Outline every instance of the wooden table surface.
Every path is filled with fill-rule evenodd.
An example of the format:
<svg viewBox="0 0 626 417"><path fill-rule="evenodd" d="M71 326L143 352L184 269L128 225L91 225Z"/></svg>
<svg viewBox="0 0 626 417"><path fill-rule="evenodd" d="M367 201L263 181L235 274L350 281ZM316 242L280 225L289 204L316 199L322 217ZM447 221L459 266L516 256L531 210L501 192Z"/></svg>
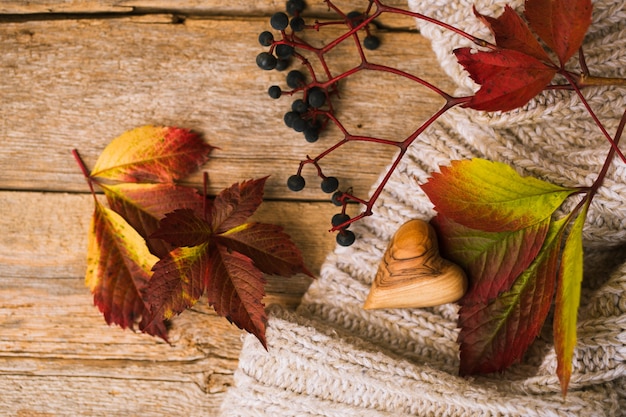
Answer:
<svg viewBox="0 0 626 417"><path fill-rule="evenodd" d="M149 336L106 325L83 281L86 264L87 230L94 206L86 184L70 153L76 147L90 167L108 142L128 129L148 124L180 126L201 132L211 144L219 148L204 168L209 174L211 195L237 181L269 175L264 202L255 219L284 226L304 253L306 265L317 274L327 253L335 246L333 234L328 233L330 217L338 210L316 185L294 194L284 184L307 153L313 155L339 140L337 132L329 131L317 144L309 144L283 124L282 115L289 109L291 99L271 100L266 92L270 84L284 84L284 73L260 71L254 58L265 49L256 42L259 32L270 29L269 15L284 8L284 1L202 0L1 0L0 9L0 335L0 413L4 416L216 416L225 391L232 385L243 334L202 302L173 320L169 344ZM340 118L355 133L402 138L443 103L438 97L395 76L355 76L341 86ZM414 72L439 85L450 86L438 68L428 42L416 32L412 19L385 15L375 30L384 43L369 59ZM370 145L348 147L323 161L327 170L364 197L396 151ZM269 277L267 301L295 306L311 280L298 275L289 279ZM310 0L306 16L331 17L322 0ZM346 59L335 59L336 70L354 65ZM317 183L312 167L304 172L309 183ZM202 174L196 174L188 182L200 187ZM328 27L324 32L329 39L341 29ZM349 45L337 53L349 55ZM401 0L388 2L405 8Z"/></svg>

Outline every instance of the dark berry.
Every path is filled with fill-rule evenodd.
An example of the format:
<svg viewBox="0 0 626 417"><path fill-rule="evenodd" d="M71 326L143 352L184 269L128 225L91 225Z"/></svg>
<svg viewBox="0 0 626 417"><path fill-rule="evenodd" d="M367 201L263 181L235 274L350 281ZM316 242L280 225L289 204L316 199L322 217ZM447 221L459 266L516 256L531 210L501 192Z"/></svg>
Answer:
<svg viewBox="0 0 626 417"><path fill-rule="evenodd" d="M268 31L264 31L259 35L258 39L259 43L263 46L271 46L274 40L274 37L272 33Z"/></svg>
<svg viewBox="0 0 626 417"><path fill-rule="evenodd" d="M294 120L292 125L291 127L297 132L304 132L308 125L307 121L298 116L298 118Z"/></svg>
<svg viewBox="0 0 626 417"><path fill-rule="evenodd" d="M286 3L286 7L287 13L293 16L294 15L301 13L306 8L306 4L304 0L288 0Z"/></svg>
<svg viewBox="0 0 626 417"><path fill-rule="evenodd" d="M342 230L337 234L336 239L337 243L342 246L349 246L353 244L355 240L355 235L352 231L346 230Z"/></svg>
<svg viewBox="0 0 626 417"><path fill-rule="evenodd" d="M377 49L380 45L380 39L377 37L373 35L368 35L370 36L366 36L363 42L364 47L369 50L373 50Z"/></svg>
<svg viewBox="0 0 626 417"><path fill-rule="evenodd" d="M302 99L298 99L293 102L291 107L293 111L300 113L304 113L308 110L308 106Z"/></svg>
<svg viewBox="0 0 626 417"><path fill-rule="evenodd" d="M336 206L342 206L343 204L342 200L341 202L341 197L342 197L344 193L340 191L336 191L332 196L331 198L331 202Z"/></svg>
<svg viewBox="0 0 626 417"><path fill-rule="evenodd" d="M316 142L319 138L319 129L315 126L308 126L304 131L304 136L306 141L310 143L312 143Z"/></svg>
<svg viewBox="0 0 626 417"><path fill-rule="evenodd" d="M350 220L350 216L344 213L337 213L332 217L331 221L332 227L336 227ZM348 228L349 226L348 224L344 229L344 230Z"/></svg>
<svg viewBox="0 0 626 417"><path fill-rule="evenodd" d="M270 86L268 90L268 93L271 98L276 99L280 98L282 91L280 87L276 85L272 85L274 86Z"/></svg>
<svg viewBox="0 0 626 417"><path fill-rule="evenodd" d="M288 68L291 62L290 63L290 59L279 58L277 61L277 63L275 69L278 71L283 71Z"/></svg>
<svg viewBox="0 0 626 417"><path fill-rule="evenodd" d="M305 22L302 17L294 17L290 22L290 26L293 31L295 32L299 32L304 30L305 28Z"/></svg>
<svg viewBox="0 0 626 417"><path fill-rule="evenodd" d="M307 100L310 106L316 108L320 108L325 104L326 98L326 93L322 89L318 87L313 87L315 88L310 89L307 96Z"/></svg>
<svg viewBox="0 0 626 417"><path fill-rule="evenodd" d="M293 128L294 122L297 120L301 120L299 113L292 111L285 113L284 118L284 122L287 127L292 128Z"/></svg>
<svg viewBox="0 0 626 417"><path fill-rule="evenodd" d="M338 179L335 177L327 177L322 180L321 184L321 188L323 192L328 193L332 193L338 189L339 183Z"/></svg>
<svg viewBox="0 0 626 417"><path fill-rule="evenodd" d="M346 16L351 27L353 28L357 26L361 23L362 23L364 19L362 13L357 11L350 11Z"/></svg>
<svg viewBox="0 0 626 417"><path fill-rule="evenodd" d="M256 62L259 68L260 68L264 70L271 70L275 68L277 63L277 59L271 54L267 52L261 52L263 53L258 54L256 58Z"/></svg>
<svg viewBox="0 0 626 417"><path fill-rule="evenodd" d="M270 21L270 25L276 30L282 30L286 29L289 24L289 18L286 13L280 12L278 12L271 16Z"/></svg>
<svg viewBox="0 0 626 417"><path fill-rule="evenodd" d="M284 59L289 57L293 54L294 50L294 47L290 45L286 44L281 44L277 45L275 50L276 52L276 57Z"/></svg>
<svg viewBox="0 0 626 417"><path fill-rule="evenodd" d="M303 177L300 175L296 174L294 175L293 175L288 178L287 185L290 190L295 192L300 191L305 187L305 181Z"/></svg>
<svg viewBox="0 0 626 417"><path fill-rule="evenodd" d="M295 89L301 87L304 83L305 85L305 75L301 72L297 70L292 70L287 74L286 81L288 86Z"/></svg>

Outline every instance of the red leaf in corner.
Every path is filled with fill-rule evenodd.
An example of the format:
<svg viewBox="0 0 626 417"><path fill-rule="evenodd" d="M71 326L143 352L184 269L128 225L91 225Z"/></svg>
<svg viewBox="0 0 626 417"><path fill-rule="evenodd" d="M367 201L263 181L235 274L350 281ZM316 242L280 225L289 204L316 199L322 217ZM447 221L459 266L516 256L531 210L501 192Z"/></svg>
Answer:
<svg viewBox="0 0 626 417"><path fill-rule="evenodd" d="M539 36L557 55L561 64L564 65L567 60L572 57L581 46L585 35L591 23L592 9L591 0L527 0L525 4L525 14L531 27Z"/></svg>

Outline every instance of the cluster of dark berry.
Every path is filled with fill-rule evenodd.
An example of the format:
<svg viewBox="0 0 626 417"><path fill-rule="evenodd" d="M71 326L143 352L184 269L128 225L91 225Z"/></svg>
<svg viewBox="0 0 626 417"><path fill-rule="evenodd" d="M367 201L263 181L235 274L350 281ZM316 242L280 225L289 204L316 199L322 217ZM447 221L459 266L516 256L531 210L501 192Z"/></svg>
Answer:
<svg viewBox="0 0 626 417"><path fill-rule="evenodd" d="M307 43L301 33L307 29L319 30L319 24L307 25L301 14L307 6L304 0L287 0L286 5L286 12L278 12L271 16L270 24L273 29L280 32L280 38L275 37L274 33L266 30L260 34L258 40L260 44L270 50L258 54L256 60L258 67L264 70L286 71L293 61L300 62L305 70L292 69L286 73L286 84L289 89L284 89L277 85L272 85L268 90L269 96L274 99L301 93L301 97L294 100L289 111L284 114L284 122L286 126L302 134L307 142L315 142L319 139L321 131L328 125L329 121L335 121L331 97L337 93L337 83L342 77L333 75L324 61L324 56L322 50ZM349 194L338 191L339 183L337 177L324 175L316 160L310 159L301 163L297 173L288 178L287 185L291 191L301 191L305 186L305 180L301 173L303 165L307 163L314 164L321 179L321 188L323 192L333 194L332 202L342 207L342 212L334 216L331 222L334 230L338 230L337 242L347 247L355 241L355 234L348 230L350 218L345 212ZM379 39L370 33L366 20L367 13L353 12L344 14L337 10L341 17L341 22L354 29L361 25L364 32L363 47L373 50L380 45ZM325 73L325 81L319 80L305 55L307 52L315 54L322 63Z"/></svg>

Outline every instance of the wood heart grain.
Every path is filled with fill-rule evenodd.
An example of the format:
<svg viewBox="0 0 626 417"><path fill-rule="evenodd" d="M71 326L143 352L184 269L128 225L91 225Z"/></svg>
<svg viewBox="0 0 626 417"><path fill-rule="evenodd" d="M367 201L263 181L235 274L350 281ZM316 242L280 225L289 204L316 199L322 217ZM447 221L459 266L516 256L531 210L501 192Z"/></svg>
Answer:
<svg viewBox="0 0 626 417"><path fill-rule="evenodd" d="M436 234L431 225L425 221L416 219L409 221L401 226L391 240L384 255L364 306L365 309L397 308L414 308L434 306L457 301L467 292L467 277L459 266L441 257L439 253Z"/></svg>

